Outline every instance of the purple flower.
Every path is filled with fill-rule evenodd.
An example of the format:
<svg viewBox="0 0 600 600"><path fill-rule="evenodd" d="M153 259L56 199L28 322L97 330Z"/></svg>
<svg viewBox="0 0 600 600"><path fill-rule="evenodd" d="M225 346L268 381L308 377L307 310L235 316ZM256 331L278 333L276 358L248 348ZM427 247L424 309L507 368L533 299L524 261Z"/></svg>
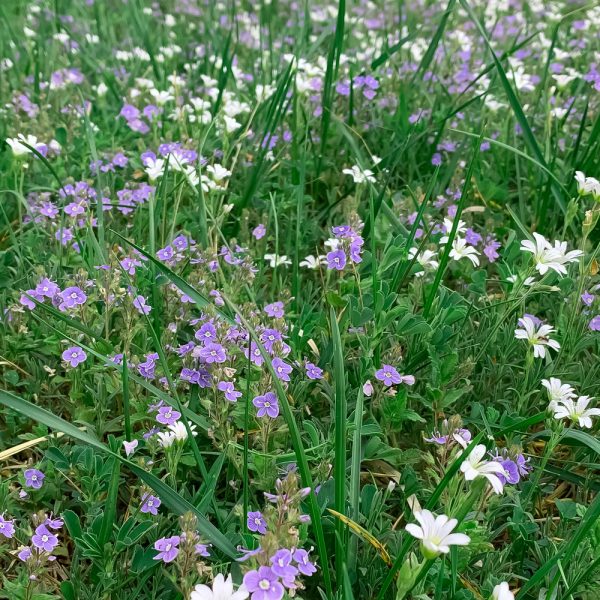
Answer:
<svg viewBox="0 0 600 600"><path fill-rule="evenodd" d="M207 364L216 363L224 363L227 359L227 355L224 348L221 344L209 342L204 347L200 348L199 352L199 356L204 359Z"/></svg>
<svg viewBox="0 0 600 600"><path fill-rule="evenodd" d="M498 475L501 480L503 480L503 483L515 484L519 482L520 478L519 470L517 464L508 458L503 460L498 460L504 469L504 473Z"/></svg>
<svg viewBox="0 0 600 600"><path fill-rule="evenodd" d="M50 298L53 298L56 294L60 292L59 286L47 278L43 278L38 284L35 289L36 294Z"/></svg>
<svg viewBox="0 0 600 600"><path fill-rule="evenodd" d="M249 530L253 532L257 532L263 535L267 533L267 526L266 521L263 516L261 512L256 511L254 512L248 512L247 519L247 526Z"/></svg>
<svg viewBox="0 0 600 600"><path fill-rule="evenodd" d="M594 302L595 296L587 291L585 291L581 296L581 300L584 305L589 306ZM37 287L36 290L37 292Z"/></svg>
<svg viewBox="0 0 600 600"><path fill-rule="evenodd" d="M179 419L181 417L181 413L180 413L169 406L163 406L159 408L158 413L156 417L156 421L164 425L172 425L176 423Z"/></svg>
<svg viewBox="0 0 600 600"><path fill-rule="evenodd" d="M518 454L516 458L516 462L520 476L524 477L528 475L531 469L528 458L526 459L522 454Z"/></svg>
<svg viewBox="0 0 600 600"><path fill-rule="evenodd" d="M294 586L294 581L298 573L298 569L291 565L292 559L292 552L287 549L279 549L270 559L272 572L283 580L283 584L287 587L290 588Z"/></svg>
<svg viewBox="0 0 600 600"><path fill-rule="evenodd" d="M116 166L123 168L128 164L128 160L127 158L123 153L119 152L120 153L115 154L112 160L112 163Z"/></svg>
<svg viewBox="0 0 600 600"><path fill-rule="evenodd" d="M588 326L590 330L595 331L600 331L600 315L598 315L591 319Z"/></svg>
<svg viewBox="0 0 600 600"><path fill-rule="evenodd" d="M206 545L207 544L197 543L194 548L195 554L202 557L208 557L211 555L208 551L208 546Z"/></svg>
<svg viewBox="0 0 600 600"><path fill-rule="evenodd" d="M380 370L376 371L375 376L378 380L383 382L385 386L390 386L394 384L398 384L402 382L402 378L398 372L394 367L390 365L384 364Z"/></svg>
<svg viewBox="0 0 600 600"><path fill-rule="evenodd" d="M347 262L346 254L343 250L339 249L334 251L329 252L326 257L327 259L327 267L330 269L340 270L339 271L343 270Z"/></svg>
<svg viewBox="0 0 600 600"><path fill-rule="evenodd" d="M141 295L137 295L133 301L133 306L137 309L139 313L145 315L149 314L152 309L151 305L146 304L146 299Z"/></svg>
<svg viewBox="0 0 600 600"><path fill-rule="evenodd" d="M309 379L315 380L323 378L323 370L311 362L308 362L305 364L306 374Z"/></svg>
<svg viewBox="0 0 600 600"><path fill-rule="evenodd" d="M158 250L156 254L157 254L158 259L163 261L167 261L172 259L174 255L174 251L172 247L173 246L166 246L165 248Z"/></svg>
<svg viewBox="0 0 600 600"><path fill-rule="evenodd" d="M159 539L155 542L154 547L159 553L154 558L154 560L161 560L165 563L169 563L176 559L179 552L178 546L180 542L180 536L174 536Z"/></svg>
<svg viewBox="0 0 600 600"><path fill-rule="evenodd" d="M488 236L486 239L486 244L484 247L483 252L491 263L495 262L500 256L497 251L502 245L492 236Z"/></svg>
<svg viewBox="0 0 600 600"><path fill-rule="evenodd" d="M12 538L15 532L14 520L8 520L4 518L4 514L0 514L0 535L6 538Z"/></svg>
<svg viewBox="0 0 600 600"><path fill-rule="evenodd" d="M208 322L203 324L199 330L195 334L195 338L205 344L212 341L216 339L217 335L216 329L212 322Z"/></svg>
<svg viewBox="0 0 600 600"><path fill-rule="evenodd" d="M21 561L26 562L32 555L32 551L30 547L23 547L19 552L17 556Z"/></svg>
<svg viewBox="0 0 600 600"><path fill-rule="evenodd" d="M62 291L59 295L61 301L59 305L59 310L64 311L67 309L82 305L87 301L87 295L79 287L73 286L74 287L69 287Z"/></svg>
<svg viewBox="0 0 600 600"><path fill-rule="evenodd" d="M255 239L259 240L263 238L265 236L266 232L266 228L264 224L259 224L258 226L253 229L252 234L255 238Z"/></svg>
<svg viewBox="0 0 600 600"><path fill-rule="evenodd" d="M281 600L285 592L284 588L271 568L262 565L258 570L252 570L244 575L243 582L247 589L251 594L251 600Z"/></svg>
<svg viewBox="0 0 600 600"><path fill-rule="evenodd" d="M251 342L250 349L250 360L256 365L260 367L263 364L264 360L259 347L254 343L256 342ZM248 350L245 351L246 357L248 357Z"/></svg>
<svg viewBox="0 0 600 600"><path fill-rule="evenodd" d="M45 476L42 472L36 469L28 469L24 472L25 482L25 486L35 489L41 489Z"/></svg>
<svg viewBox="0 0 600 600"><path fill-rule="evenodd" d="M284 306L283 302L279 301L267 305L264 307L264 311L269 317L276 318L282 318L284 315Z"/></svg>
<svg viewBox="0 0 600 600"><path fill-rule="evenodd" d="M287 382L291 381L289 375L292 371L292 367L286 363L278 357L277 357L272 360L272 366L278 378L283 381Z"/></svg>
<svg viewBox="0 0 600 600"><path fill-rule="evenodd" d="M303 575L310 576L315 573L317 569L315 565L310 561L309 553L305 550L300 548L296 550L293 555L293 558L297 565L299 570Z"/></svg>
<svg viewBox="0 0 600 600"><path fill-rule="evenodd" d="M142 498L142 505L140 509L141 513L149 513L153 515L158 515L158 509L161 504L161 500L157 497L149 494L145 494Z"/></svg>
<svg viewBox="0 0 600 600"><path fill-rule="evenodd" d="M218 390L225 392L225 397L228 401L233 402L237 402L237 399L242 396L241 392L235 390L234 386L235 385L231 382L222 381L217 384Z"/></svg>
<svg viewBox="0 0 600 600"><path fill-rule="evenodd" d="M41 524L36 529L34 534L31 539L34 546L40 550L51 552L58 544L58 537L47 529L46 524Z"/></svg>
<svg viewBox="0 0 600 600"><path fill-rule="evenodd" d="M276 418L279 414L279 408L276 396L273 392L269 392L262 396L258 396L253 399L253 404L258 410L256 415L260 418L266 415L271 418Z"/></svg>
<svg viewBox="0 0 600 600"><path fill-rule="evenodd" d="M470 228L468 228L465 233L465 239L467 243L473 246L475 246L481 242L482 241L482 237L481 235Z"/></svg>
<svg viewBox="0 0 600 600"><path fill-rule="evenodd" d="M72 367L74 368L85 361L87 359L87 355L85 351L81 348L77 346L69 348L62 353L62 359Z"/></svg>

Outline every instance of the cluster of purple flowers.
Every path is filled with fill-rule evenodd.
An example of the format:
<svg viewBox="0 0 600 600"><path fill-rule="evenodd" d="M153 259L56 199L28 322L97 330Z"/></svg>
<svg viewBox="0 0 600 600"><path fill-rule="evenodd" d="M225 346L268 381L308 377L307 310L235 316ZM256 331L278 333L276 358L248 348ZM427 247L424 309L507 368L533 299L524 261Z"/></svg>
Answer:
<svg viewBox="0 0 600 600"><path fill-rule="evenodd" d="M130 104L124 104L120 111L119 116L123 117L131 130L141 134L147 134L150 130L149 122L151 124L157 120L162 112L162 109L153 104L145 105L141 112L137 107Z"/></svg>
<svg viewBox="0 0 600 600"><path fill-rule="evenodd" d="M297 578L299 574L310 577L317 571L316 566L312 563L308 552L302 548L296 549L281 548L270 559L270 566L261 566L256 569L247 572L244 576L243 583L251 594L251 600L281 600L285 593L285 589L294 590L298 588Z"/></svg>
<svg viewBox="0 0 600 600"><path fill-rule="evenodd" d="M62 528L64 523L62 519L50 516L45 518L42 522L37 525L31 538L31 545L22 547L18 553L18 558L24 562L34 561L39 564L43 561L53 561L57 559L52 553L59 543L58 531Z"/></svg>
<svg viewBox="0 0 600 600"><path fill-rule="evenodd" d="M329 269L341 271L346 267L349 258L351 262L356 264L362 262L362 247L364 244L364 239L349 225L338 226L332 227L332 232L336 241L335 248L326 255L327 265Z"/></svg>

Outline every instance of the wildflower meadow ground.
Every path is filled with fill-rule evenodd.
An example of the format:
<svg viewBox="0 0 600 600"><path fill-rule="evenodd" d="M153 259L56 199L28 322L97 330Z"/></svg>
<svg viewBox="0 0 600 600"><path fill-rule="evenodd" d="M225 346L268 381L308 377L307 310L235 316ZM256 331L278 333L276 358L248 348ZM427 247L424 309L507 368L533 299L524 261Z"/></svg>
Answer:
<svg viewBox="0 0 600 600"><path fill-rule="evenodd" d="M0 598L14 600L597 600L600 596L600 226L600 7L584 0L357 0L353 2L318 0L4 0L0 9Z"/></svg>

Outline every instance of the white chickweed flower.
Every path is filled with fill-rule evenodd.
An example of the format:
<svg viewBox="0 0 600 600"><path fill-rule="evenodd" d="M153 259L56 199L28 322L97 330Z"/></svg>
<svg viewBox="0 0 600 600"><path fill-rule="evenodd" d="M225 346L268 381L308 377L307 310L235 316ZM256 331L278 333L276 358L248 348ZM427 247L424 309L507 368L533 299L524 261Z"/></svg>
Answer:
<svg viewBox="0 0 600 600"><path fill-rule="evenodd" d="M566 418L573 422L577 422L581 428L592 428L592 416L600 416L600 408L587 408L593 398L586 396L579 396L576 401L572 398L567 398L550 404L549 409L554 412L554 418L558 420Z"/></svg>
<svg viewBox="0 0 600 600"><path fill-rule="evenodd" d="M492 600L514 600L514 594L510 591L508 582L502 582L495 586L492 593Z"/></svg>
<svg viewBox="0 0 600 600"><path fill-rule="evenodd" d="M405 528L407 532L415 538L420 540L423 554L426 558L434 558L441 553L447 554L450 550L450 545L469 545L470 539L467 535L460 533L451 533L456 528L458 521L443 514L437 516L425 509L421 511L415 511L414 515L420 526L413 524L408 524Z"/></svg>
<svg viewBox="0 0 600 600"><path fill-rule="evenodd" d="M468 245L464 238L457 237L453 240L452 249L449 255L452 258L457 261L466 258L470 260L474 266L479 266L479 260L478 256L480 253L473 247Z"/></svg>
<svg viewBox="0 0 600 600"><path fill-rule="evenodd" d="M471 481L480 476L485 477L491 485L493 490L497 495L503 492L503 485L502 480L497 476L504 473L504 469L499 462L485 460L484 457L487 451L485 445L480 444L475 446L460 467L467 481Z"/></svg>
<svg viewBox="0 0 600 600"><path fill-rule="evenodd" d="M546 355L546 347L551 348L557 352L560 348L560 344L555 340L549 338L548 335L556 331L552 326L543 324L538 327L530 317L525 316L519 319L519 324L523 328L515 330L515 338L527 340L533 346L534 358L544 358Z"/></svg>

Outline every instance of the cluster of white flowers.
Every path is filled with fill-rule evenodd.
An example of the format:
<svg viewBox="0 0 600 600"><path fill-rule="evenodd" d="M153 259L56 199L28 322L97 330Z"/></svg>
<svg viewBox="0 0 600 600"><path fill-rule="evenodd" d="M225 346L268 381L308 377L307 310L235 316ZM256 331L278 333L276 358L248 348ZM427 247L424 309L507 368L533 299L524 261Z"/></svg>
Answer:
<svg viewBox="0 0 600 600"><path fill-rule="evenodd" d="M543 379L541 383L547 390L550 402L547 409L552 412L555 419L560 420L567 419L583 428L592 428L592 416L600 416L600 408L588 408L589 405L593 398L589 396L577 396L574 389L571 385L564 383L559 379L551 377L549 380Z"/></svg>
<svg viewBox="0 0 600 600"><path fill-rule="evenodd" d="M480 252L474 247L468 244L465 238L460 235L466 232L466 224L461 220L459 220L457 225L456 234L452 242L452 248L449 255L449 257L457 261L466 258L472 262L473 266L477 266L480 264L479 259ZM444 228L446 233L440 240L440 244L444 245L448 243L450 234L454 225L453 221L445 217L444 222Z"/></svg>
<svg viewBox="0 0 600 600"><path fill-rule="evenodd" d="M543 236L538 233L533 233L535 241L527 240L522 240L520 249L533 255L536 269L541 275L545 275L550 269L561 275L566 275L567 271L565 265L572 262L577 262L579 258L583 255L583 251L577 250L567 251L567 242L562 242L556 239L553 245Z"/></svg>
<svg viewBox="0 0 600 600"><path fill-rule="evenodd" d="M157 433L159 444L164 448L172 446L176 441L183 442L188 438L187 430L183 421L179 420L167 427L167 431L162 431ZM188 424L194 438L197 434L196 429L196 425L188 421Z"/></svg>

